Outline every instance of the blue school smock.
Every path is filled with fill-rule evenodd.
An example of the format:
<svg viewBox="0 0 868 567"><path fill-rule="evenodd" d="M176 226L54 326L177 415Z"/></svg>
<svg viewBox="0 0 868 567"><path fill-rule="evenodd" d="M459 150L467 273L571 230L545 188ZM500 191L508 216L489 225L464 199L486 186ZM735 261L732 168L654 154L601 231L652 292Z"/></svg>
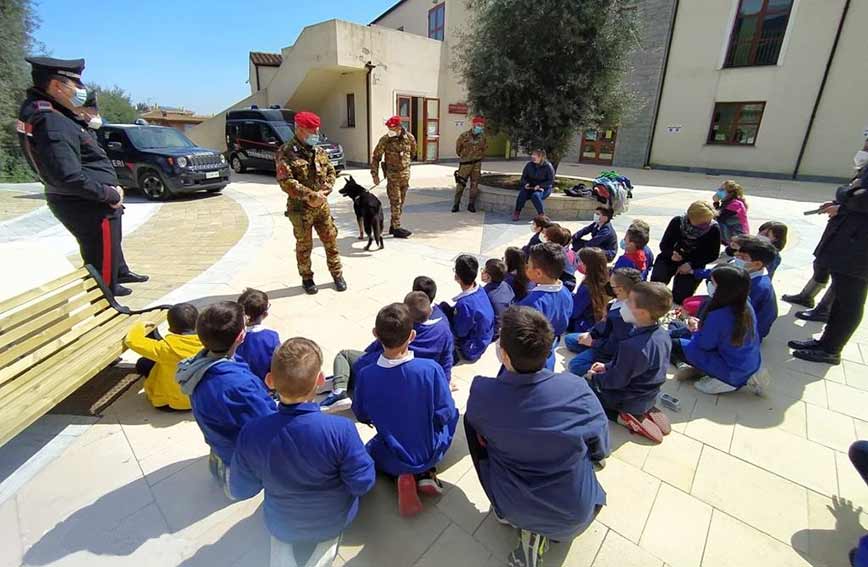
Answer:
<svg viewBox="0 0 868 567"><path fill-rule="evenodd" d="M231 466L230 489L233 496L240 499L251 498L264 489L264 515L266 526L274 537L286 543L324 541L335 538L350 524L357 514L360 497L369 491L375 484L375 465L366 451L354 424L346 418L323 413L315 402L279 406L277 413L252 420L241 431Z"/></svg>
<svg viewBox="0 0 868 567"><path fill-rule="evenodd" d="M463 357L469 361L476 361L482 356L493 338L495 326L495 316L493 307L484 290L477 286L454 297L455 305L451 328L454 336L454 342Z"/></svg>
<svg viewBox="0 0 868 567"><path fill-rule="evenodd" d="M649 257L646 251L645 256L646 261L645 268L641 271L634 261L625 254L622 254L617 260L613 266L613 270L621 268L631 268L640 271L641 277L643 281L646 281L649 274L653 266L653 261L649 261Z"/></svg>
<svg viewBox="0 0 868 567"><path fill-rule="evenodd" d="M574 234L571 241L573 250L576 251L586 247L596 247L602 249L606 256L608 261L612 261L616 257L618 246L618 240L616 232L613 226L608 222L601 226L594 222L581 229ZM587 235L591 235L590 239L586 241L581 239Z"/></svg>
<svg viewBox="0 0 868 567"><path fill-rule="evenodd" d="M495 314L496 325L496 329L500 329L500 323L503 312L515 301L515 295L513 289L505 280L499 283L491 282L485 285L484 289L490 300Z"/></svg>
<svg viewBox="0 0 868 567"><path fill-rule="evenodd" d="M619 342L627 338L634 327L633 324L625 322L621 314L621 308L623 304L620 300L614 300L610 305L605 319L595 324L590 333L592 340L592 347L595 353L595 360L610 361L617 352Z"/></svg>
<svg viewBox="0 0 868 567"><path fill-rule="evenodd" d="M541 244L541 231L533 234L526 245L522 247L522 251L526 257L528 256L532 247L536 245Z"/></svg>
<svg viewBox="0 0 868 567"><path fill-rule="evenodd" d="M378 470L393 476L422 473L434 467L448 450L456 429L458 414L443 369L432 360L416 358L411 351L405 359L389 360L381 356L376 363L362 369L356 379L352 408L359 422L373 424L378 432L366 446L374 461Z"/></svg>
<svg viewBox="0 0 868 567"><path fill-rule="evenodd" d="M766 268L770 279L773 280L774 275L781 263L781 257L779 252L778 252L772 262L767 265Z"/></svg>
<svg viewBox="0 0 868 567"><path fill-rule="evenodd" d="M554 351L562 336L568 329L573 309L573 296L561 281L554 284L539 284L523 299L517 302L518 305L531 307L541 312L549 321L552 325L555 336L552 352L546 363L546 368L553 370L555 361Z"/></svg>
<svg viewBox="0 0 868 567"><path fill-rule="evenodd" d="M438 305L435 312L432 308L432 316L425 322L415 324L416 337L408 347L417 357L433 360L443 368L447 381L451 381L451 372L453 365L454 340L448 321ZM374 341L365 351L366 354L359 358L353 368L354 374L367 365L375 363L383 350L382 344L378 341Z"/></svg>
<svg viewBox="0 0 868 567"><path fill-rule="evenodd" d="M619 412L626 412L636 416L644 415L654 406L658 392L665 381L671 353L671 340L668 333L657 324L645 327L634 327L625 339L619 341L617 351L613 360L606 364L605 372L592 375L591 385L599 396L604 408Z"/></svg>
<svg viewBox="0 0 868 567"><path fill-rule="evenodd" d="M272 358L275 351L280 345L279 334L275 331L257 325L247 329L244 341L237 348L236 355L249 365L252 372L264 381L266 375L270 370Z"/></svg>
<svg viewBox="0 0 868 567"><path fill-rule="evenodd" d="M761 341L768 335L773 324L778 316L778 309L776 295L770 278L763 269L763 271L751 273L751 286L749 296L751 305L756 315L758 333Z"/></svg>
<svg viewBox="0 0 868 567"><path fill-rule="evenodd" d="M655 260L655 256L650 246L645 246L644 250L646 258L646 263L650 271L653 267L653 265Z"/></svg>
<svg viewBox="0 0 868 567"><path fill-rule="evenodd" d="M596 323L594 317L592 303L589 290L585 284L580 284L573 297L573 305L570 319L569 330L572 332L588 332Z"/></svg>
<svg viewBox="0 0 868 567"><path fill-rule="evenodd" d="M478 434L485 440L488 457L479 461L478 474L485 492L498 514L516 526L561 541L568 541L587 527L593 519L596 508L605 504L606 494L596 478L592 461L598 461L609 455L608 421L599 402L585 380L569 373L557 373L544 369L532 374L503 373L496 379L479 376L473 379L467 404L466 421L468 435Z"/></svg>
<svg viewBox="0 0 868 567"><path fill-rule="evenodd" d="M732 309L727 307L708 312L699 330L689 339L679 339L688 363L709 375L737 388L744 386L750 377L759 370L761 363L760 342L756 326L756 317L749 301L748 308L754 321L753 327L749 332L742 346L733 346L731 340L735 319Z"/></svg>

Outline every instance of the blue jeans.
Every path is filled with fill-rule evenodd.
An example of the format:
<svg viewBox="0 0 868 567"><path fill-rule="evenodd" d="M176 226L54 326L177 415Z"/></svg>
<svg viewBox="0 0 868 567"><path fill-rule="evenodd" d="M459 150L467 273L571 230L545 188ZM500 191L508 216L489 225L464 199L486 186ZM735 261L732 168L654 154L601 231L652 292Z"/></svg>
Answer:
<svg viewBox="0 0 868 567"><path fill-rule="evenodd" d="M595 354L594 349L583 345L579 344L578 340L580 333L571 333L564 336L564 346L570 351L578 354L568 362L568 370L572 373L580 377L585 375L595 361Z"/></svg>
<svg viewBox="0 0 868 567"><path fill-rule="evenodd" d="M552 188L548 188L541 191L530 191L523 189L519 190L514 210L520 213L529 198L534 206L538 214L544 214L543 201L550 196L552 192Z"/></svg>

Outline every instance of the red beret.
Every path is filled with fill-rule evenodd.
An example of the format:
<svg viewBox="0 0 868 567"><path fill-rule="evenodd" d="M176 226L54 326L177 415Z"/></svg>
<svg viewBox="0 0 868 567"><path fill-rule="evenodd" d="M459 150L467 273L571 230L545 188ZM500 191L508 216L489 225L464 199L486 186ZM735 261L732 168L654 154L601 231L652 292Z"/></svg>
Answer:
<svg viewBox="0 0 868 567"><path fill-rule="evenodd" d="M472 124L476 125L477 124L485 124L485 118L477 115L472 118Z"/></svg>
<svg viewBox="0 0 868 567"><path fill-rule="evenodd" d="M297 112L294 119L296 126L311 130L319 128L321 123L320 117L311 112Z"/></svg>
<svg viewBox="0 0 868 567"><path fill-rule="evenodd" d="M401 118L396 115L391 117L385 122L385 126L388 128L394 128L401 125Z"/></svg>

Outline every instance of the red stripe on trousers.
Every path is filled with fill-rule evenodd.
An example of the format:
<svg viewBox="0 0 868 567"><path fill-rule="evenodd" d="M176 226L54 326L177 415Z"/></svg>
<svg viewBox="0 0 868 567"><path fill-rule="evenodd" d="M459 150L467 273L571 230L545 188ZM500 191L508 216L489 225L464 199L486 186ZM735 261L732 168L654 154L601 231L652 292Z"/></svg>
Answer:
<svg viewBox="0 0 868 567"><path fill-rule="evenodd" d="M101 274L104 281L107 285L111 286L113 283L111 279L112 272L111 268L112 262L112 245L110 221L106 218L104 218L101 223L102 239L102 259Z"/></svg>

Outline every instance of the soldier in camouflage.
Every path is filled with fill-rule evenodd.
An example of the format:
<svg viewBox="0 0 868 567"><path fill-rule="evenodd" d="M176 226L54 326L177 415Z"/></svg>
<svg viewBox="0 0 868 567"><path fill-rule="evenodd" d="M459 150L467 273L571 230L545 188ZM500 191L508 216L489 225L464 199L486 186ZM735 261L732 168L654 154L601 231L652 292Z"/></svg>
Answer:
<svg viewBox="0 0 868 567"><path fill-rule="evenodd" d="M335 182L336 172L324 151L317 146L320 121L318 115L308 112L300 112L295 115L295 137L282 146L276 155L276 176L281 189L288 195L286 215L292 223L296 244L297 263L304 290L309 294L315 294L318 290L313 278L311 263L311 253L313 246L312 229L316 231L325 248L328 268L334 280L336 291L345 291L347 286L342 274L342 267L336 241L337 231L327 200Z"/></svg>
<svg viewBox="0 0 868 567"><path fill-rule="evenodd" d="M394 116L387 120L385 124L388 129L387 134L381 137L374 150L371 161L371 174L375 185L380 182L379 171L381 159L385 158L383 162L383 167L387 182L387 192L390 202L391 214L389 234L397 238L407 238L413 233L401 227L401 217L409 184L411 159L416 152L416 141L413 135L406 131L402 125L400 117Z"/></svg>
<svg viewBox="0 0 868 567"><path fill-rule="evenodd" d="M456 188L452 213L458 212L462 196L468 180L470 181L470 192L467 211L476 212L476 201L478 194L478 185L481 172L481 164L487 149L487 144L484 134L484 128L485 118L476 115L472 120L472 128L459 136L456 142L456 152L459 158L459 167L455 174Z"/></svg>

